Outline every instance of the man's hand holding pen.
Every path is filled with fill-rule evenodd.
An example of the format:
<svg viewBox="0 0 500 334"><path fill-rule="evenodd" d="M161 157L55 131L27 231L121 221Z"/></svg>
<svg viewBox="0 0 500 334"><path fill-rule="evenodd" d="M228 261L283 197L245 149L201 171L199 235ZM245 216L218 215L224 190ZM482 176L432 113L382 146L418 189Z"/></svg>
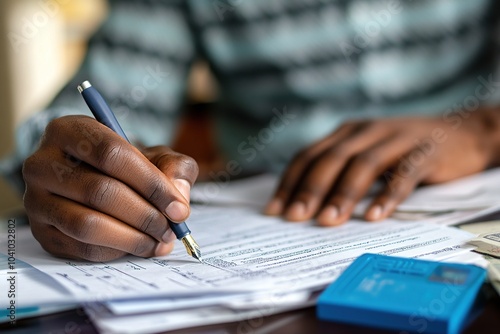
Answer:
<svg viewBox="0 0 500 334"><path fill-rule="evenodd" d="M33 234L47 252L57 256L95 261L104 261L119 258L128 253L142 257L159 256L169 254L176 238L169 226L166 216L174 222L182 222L188 218L190 210L189 203L190 189L198 175L198 166L193 159L163 146L148 148L141 152L106 126L89 117L83 116L67 116L52 121L47 128L37 151L25 161L23 170L26 186L24 201Z"/></svg>

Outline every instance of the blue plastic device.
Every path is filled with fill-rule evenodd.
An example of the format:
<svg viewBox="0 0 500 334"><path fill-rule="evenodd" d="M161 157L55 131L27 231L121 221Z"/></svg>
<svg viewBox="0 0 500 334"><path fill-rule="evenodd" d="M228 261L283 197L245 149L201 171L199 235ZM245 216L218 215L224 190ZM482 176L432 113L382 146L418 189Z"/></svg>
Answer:
<svg viewBox="0 0 500 334"><path fill-rule="evenodd" d="M446 263L370 254L364 254L354 261L320 296L317 303L317 316L323 320L351 323L359 325L392 329L420 333L459 333L467 322L467 317L473 306L477 295L486 277L486 270L473 265Z"/></svg>

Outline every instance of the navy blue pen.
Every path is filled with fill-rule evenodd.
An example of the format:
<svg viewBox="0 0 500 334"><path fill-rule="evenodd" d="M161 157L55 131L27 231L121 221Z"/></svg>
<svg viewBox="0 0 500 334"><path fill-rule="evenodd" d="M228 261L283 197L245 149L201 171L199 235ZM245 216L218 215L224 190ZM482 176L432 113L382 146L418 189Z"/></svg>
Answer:
<svg viewBox="0 0 500 334"><path fill-rule="evenodd" d="M98 121L111 129L129 142L128 138L119 124L114 114L99 92L91 85L89 81L86 81L78 86L78 90L81 94L95 118ZM177 224L168 220L170 227L178 239L182 241L189 255L201 262L201 252L200 248L192 236L190 231L185 222Z"/></svg>

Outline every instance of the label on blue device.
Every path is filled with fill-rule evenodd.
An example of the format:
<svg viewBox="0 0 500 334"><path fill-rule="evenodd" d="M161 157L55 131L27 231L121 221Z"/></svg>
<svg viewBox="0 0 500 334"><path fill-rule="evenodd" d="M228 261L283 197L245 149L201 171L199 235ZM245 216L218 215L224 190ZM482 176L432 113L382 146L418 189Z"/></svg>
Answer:
<svg viewBox="0 0 500 334"><path fill-rule="evenodd" d="M464 325L478 293L486 277L486 270L477 266L451 263L446 263L370 254L364 254L354 261L320 296L317 303L317 314L320 319L421 333L458 333Z"/></svg>

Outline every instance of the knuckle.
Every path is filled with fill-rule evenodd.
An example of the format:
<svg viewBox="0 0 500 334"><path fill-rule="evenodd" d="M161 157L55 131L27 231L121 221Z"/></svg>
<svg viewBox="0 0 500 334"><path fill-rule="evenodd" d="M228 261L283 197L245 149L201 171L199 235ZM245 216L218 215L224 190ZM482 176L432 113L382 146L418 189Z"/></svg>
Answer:
<svg viewBox="0 0 500 334"><path fill-rule="evenodd" d="M67 224L66 223L65 228L72 237L80 241L86 242L93 239L95 232L99 230L98 228L100 224L101 219L98 215L86 212L88 213L82 214L78 214L73 221L73 223Z"/></svg>
<svg viewBox="0 0 500 334"><path fill-rule="evenodd" d="M178 158L178 162L181 167L182 170L189 175L193 175L197 176L199 171L199 168L197 163L195 159L189 156L183 155L182 155Z"/></svg>
<svg viewBox="0 0 500 334"><path fill-rule="evenodd" d="M151 203L159 203L159 202L168 198L169 197L165 196L168 192L167 188L164 182L160 182L156 181L152 176L151 178L147 178L150 180L146 186L145 189L146 199Z"/></svg>
<svg viewBox="0 0 500 334"><path fill-rule="evenodd" d="M50 138L58 136L60 132L64 129L67 118L68 117L59 117L50 121L47 125L44 132L44 137Z"/></svg>
<svg viewBox="0 0 500 334"><path fill-rule="evenodd" d="M371 150L361 153L357 155L353 162L353 164L355 164L359 166L368 166L372 167L380 165L381 161L380 155L377 152Z"/></svg>
<svg viewBox="0 0 500 334"><path fill-rule="evenodd" d="M59 139L61 135L65 135L64 134L79 128L84 124L83 119L90 119L89 117L85 116L69 115L58 117L49 122L45 128L43 139L44 141L48 139Z"/></svg>
<svg viewBox="0 0 500 334"><path fill-rule="evenodd" d="M108 178L104 178L97 181L98 182L89 181L88 183L85 202L92 207L99 208L104 206L109 203L111 198L113 198L114 194L114 188L112 179Z"/></svg>
<svg viewBox="0 0 500 334"><path fill-rule="evenodd" d="M96 151L96 156L95 156L97 168L106 172L114 171L123 167L119 164L120 158L127 154L124 149L122 144L116 140L108 140L98 147Z"/></svg>
<svg viewBox="0 0 500 334"><path fill-rule="evenodd" d="M139 228L142 231L152 236L161 237L166 230L167 222L163 215L161 215L158 211L154 209L149 209L151 210L147 210L140 221L141 221ZM162 220L163 224L159 222Z"/></svg>
<svg viewBox="0 0 500 334"><path fill-rule="evenodd" d="M173 174L173 177L187 179L193 181L197 176L199 172L199 168L197 162L191 157L186 155L180 154L165 154L160 158L159 165L164 169Z"/></svg>

